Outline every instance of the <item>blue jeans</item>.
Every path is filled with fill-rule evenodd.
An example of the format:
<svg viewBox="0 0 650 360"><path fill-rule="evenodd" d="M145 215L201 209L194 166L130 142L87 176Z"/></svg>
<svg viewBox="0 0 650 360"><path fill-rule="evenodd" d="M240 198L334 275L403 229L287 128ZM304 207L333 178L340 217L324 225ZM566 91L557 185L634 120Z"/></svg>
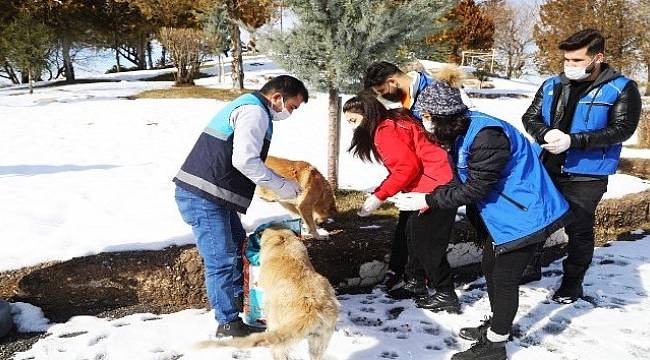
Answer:
<svg viewBox="0 0 650 360"><path fill-rule="evenodd" d="M203 260L205 271L205 284L210 305L214 309L216 320L221 324L233 321L238 318L239 310L237 303L238 298L243 295L242 287L243 283L241 248L246 235L236 211L210 201L177 186L175 193L175 199L183 220L191 226L196 240L198 250Z"/></svg>

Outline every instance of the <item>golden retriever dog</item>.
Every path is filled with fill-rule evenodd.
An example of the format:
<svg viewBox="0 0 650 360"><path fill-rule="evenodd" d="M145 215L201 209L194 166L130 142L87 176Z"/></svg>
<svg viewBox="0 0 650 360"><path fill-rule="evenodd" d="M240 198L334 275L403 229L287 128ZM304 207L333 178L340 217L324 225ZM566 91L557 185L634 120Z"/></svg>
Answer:
<svg viewBox="0 0 650 360"><path fill-rule="evenodd" d="M264 310L267 320L267 330L262 333L254 333L245 337L205 341L197 344L197 348L270 346L274 360L287 360L289 347L307 337L310 357L313 360L322 359L335 328L339 311L339 305L333 288L327 279L315 271L309 259L306 247L299 238L290 230L279 227L271 227L263 232L261 239L260 277L258 282L264 293Z"/></svg>
<svg viewBox="0 0 650 360"><path fill-rule="evenodd" d="M335 196L330 185L320 172L313 166L307 162L290 160L271 156L268 156L265 162L267 166L280 176L297 181L303 191L297 198L288 200L279 200L276 194L264 187L258 187L257 193L263 199L267 201L277 201L285 208L291 212L300 216L307 226L310 235L316 238L321 238L317 231L317 224L321 224L329 218L337 214L337 210L335 200Z"/></svg>

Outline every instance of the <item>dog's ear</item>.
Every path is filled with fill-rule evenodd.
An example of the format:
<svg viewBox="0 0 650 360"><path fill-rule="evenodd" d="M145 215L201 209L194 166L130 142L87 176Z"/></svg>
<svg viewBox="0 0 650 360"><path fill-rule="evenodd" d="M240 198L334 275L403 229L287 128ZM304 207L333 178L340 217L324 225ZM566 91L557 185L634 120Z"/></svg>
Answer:
<svg viewBox="0 0 650 360"><path fill-rule="evenodd" d="M261 246L269 246L278 245L286 241L287 232L291 231L283 227L274 225L264 230L261 237Z"/></svg>

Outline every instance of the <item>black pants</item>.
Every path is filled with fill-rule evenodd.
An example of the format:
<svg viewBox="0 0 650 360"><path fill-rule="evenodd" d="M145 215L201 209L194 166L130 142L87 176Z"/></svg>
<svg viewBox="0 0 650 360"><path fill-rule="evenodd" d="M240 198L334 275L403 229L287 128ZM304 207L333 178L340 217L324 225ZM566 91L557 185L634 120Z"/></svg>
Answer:
<svg viewBox="0 0 650 360"><path fill-rule="evenodd" d="M482 270L486 280L491 309L493 314L491 324L491 329L496 333L502 335L509 334L519 305L519 285L522 275L524 269L532 259L537 249L538 244L532 244L522 248L516 249L506 253L495 255L493 245L491 240L488 238L484 241L482 263L481 261Z"/></svg>
<svg viewBox="0 0 650 360"><path fill-rule="evenodd" d="M455 219L456 209L430 209L423 213L416 211L409 212L406 224L406 229L408 252L408 262L405 267L405 273L407 277L416 276L427 276L430 288L447 288L453 286L450 266L448 262L446 253Z"/></svg>
<svg viewBox="0 0 650 360"><path fill-rule="evenodd" d="M408 250L406 229L407 221L411 212L405 211L400 211L396 227L392 244L389 265L389 269L393 271L397 274L403 274L406 265L408 261Z"/></svg>
<svg viewBox="0 0 650 360"><path fill-rule="evenodd" d="M560 191L569 203L574 219L572 223L564 228L568 236L568 255L565 262L575 266L587 269L591 263L594 250L594 229L595 213L597 206L607 189L608 178L579 181L572 177L553 176L553 180Z"/></svg>

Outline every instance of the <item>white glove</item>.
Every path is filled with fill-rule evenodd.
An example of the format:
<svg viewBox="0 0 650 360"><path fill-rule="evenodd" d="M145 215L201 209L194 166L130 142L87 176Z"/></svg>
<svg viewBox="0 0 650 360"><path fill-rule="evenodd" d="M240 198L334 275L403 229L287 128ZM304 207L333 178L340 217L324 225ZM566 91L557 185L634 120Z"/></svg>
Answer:
<svg viewBox="0 0 650 360"><path fill-rule="evenodd" d="M302 191L298 183L292 180L284 179L282 186L274 191L278 196L282 200L293 199L298 197Z"/></svg>
<svg viewBox="0 0 650 360"><path fill-rule="evenodd" d="M364 217L368 216L378 208L383 202L382 200L378 199L375 195L371 194L365 201L361 209L357 212L358 216L363 217Z"/></svg>
<svg viewBox="0 0 650 360"><path fill-rule="evenodd" d="M429 208L429 206L426 201L426 193L419 193L411 192L409 193L404 193L395 195L392 199L395 206L401 211L412 211L423 210Z"/></svg>
<svg viewBox="0 0 650 360"><path fill-rule="evenodd" d="M540 146L543 148L553 154L559 154L569 149L571 144L571 140L570 135L566 134L558 129L552 129L545 134L544 139L547 143Z"/></svg>

